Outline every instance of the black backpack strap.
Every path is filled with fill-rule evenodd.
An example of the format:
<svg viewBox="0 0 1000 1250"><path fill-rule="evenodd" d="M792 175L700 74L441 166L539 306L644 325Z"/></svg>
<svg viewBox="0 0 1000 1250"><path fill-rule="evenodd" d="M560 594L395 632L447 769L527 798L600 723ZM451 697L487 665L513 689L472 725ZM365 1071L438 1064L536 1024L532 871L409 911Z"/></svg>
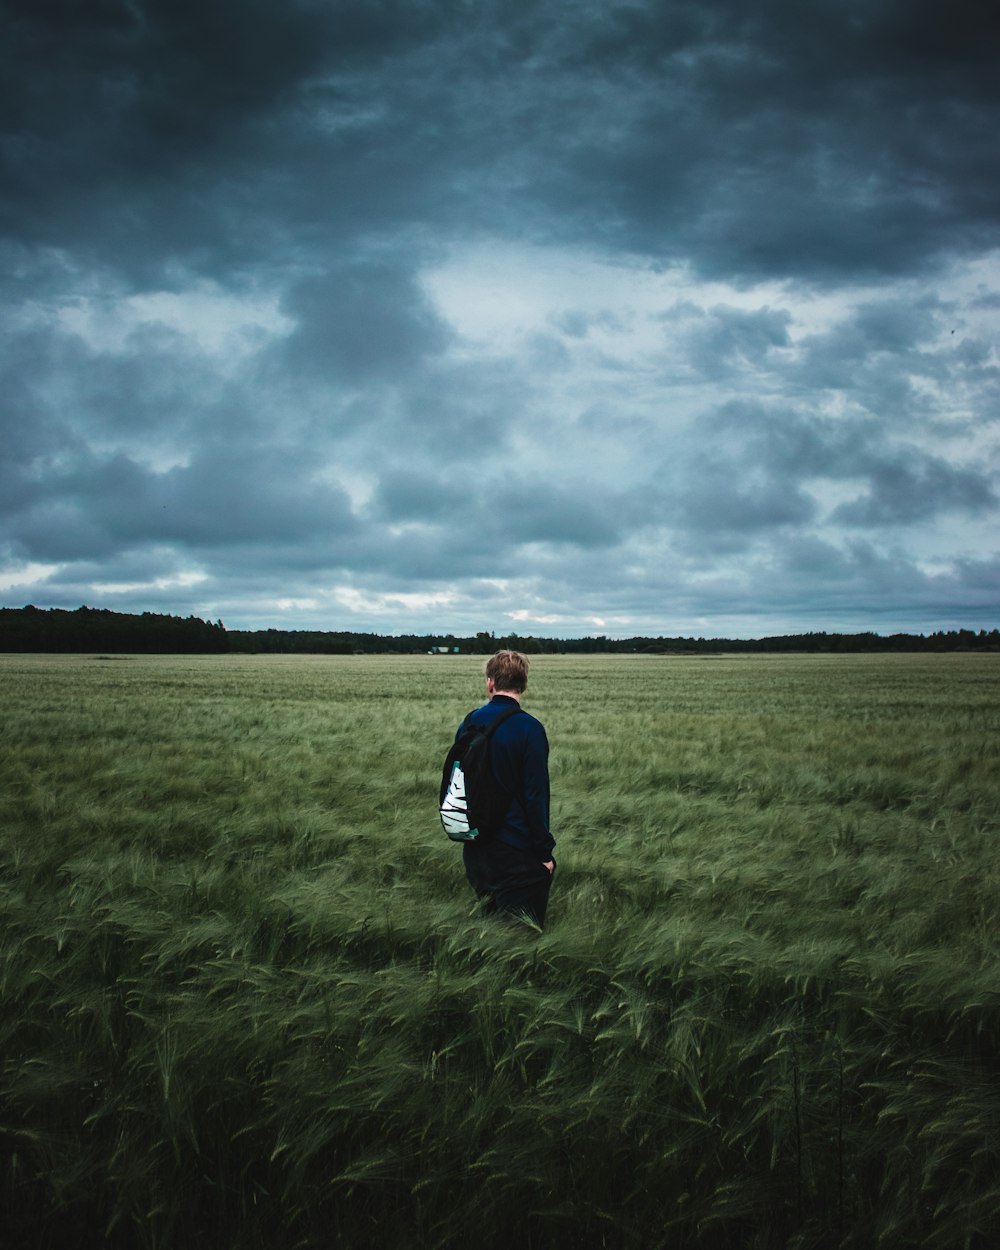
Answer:
<svg viewBox="0 0 1000 1250"><path fill-rule="evenodd" d="M524 710L519 706L506 707L485 726L473 721L474 714L477 709L470 711L463 720L459 733L467 733L478 729L486 738L491 738L496 729L504 722L516 714Z"/></svg>
<svg viewBox="0 0 1000 1250"><path fill-rule="evenodd" d="M483 731L487 737L491 737L497 728L504 722L523 710L519 705L504 708L502 712L494 717L488 725L484 727Z"/></svg>

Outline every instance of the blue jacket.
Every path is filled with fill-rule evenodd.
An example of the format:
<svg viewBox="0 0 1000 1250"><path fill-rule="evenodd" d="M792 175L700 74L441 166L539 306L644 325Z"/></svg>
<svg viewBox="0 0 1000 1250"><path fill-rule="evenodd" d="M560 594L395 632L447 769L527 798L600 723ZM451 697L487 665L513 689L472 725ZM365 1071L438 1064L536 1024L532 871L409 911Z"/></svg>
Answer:
<svg viewBox="0 0 1000 1250"><path fill-rule="evenodd" d="M496 780L514 796L503 824L496 834L498 839L519 849L541 852L547 860L556 844L549 830L550 797L548 769L549 746L544 728L536 718L523 711L506 720L496 731L491 741L491 761ZM472 721L487 725L502 709L515 703L509 696L495 695L490 702L472 712Z"/></svg>

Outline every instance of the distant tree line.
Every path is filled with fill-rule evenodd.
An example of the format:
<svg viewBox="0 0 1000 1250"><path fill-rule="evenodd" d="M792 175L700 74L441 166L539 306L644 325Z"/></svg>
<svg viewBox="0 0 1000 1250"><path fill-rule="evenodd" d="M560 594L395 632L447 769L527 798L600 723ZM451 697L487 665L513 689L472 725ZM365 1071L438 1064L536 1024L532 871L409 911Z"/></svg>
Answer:
<svg viewBox="0 0 1000 1250"><path fill-rule="evenodd" d="M232 649L222 621L214 623L192 616L185 618L144 612L140 615L125 614L83 606L73 611L55 609L43 610L30 605L21 609L0 608L0 652L41 652L194 653L225 653Z"/></svg>
<svg viewBox="0 0 1000 1250"><path fill-rule="evenodd" d="M639 636L614 640L602 635L573 639L556 639L481 631L473 636L357 633L348 631L279 630L226 630L223 623L149 613L134 615L83 606L73 611L29 607L0 609L0 652L236 653L253 654L400 654L439 651L486 655L505 647L531 654L637 653L671 655L784 652L814 653L1000 651L1000 630L953 630L917 635L900 633L884 636L871 632L848 634L817 632L750 639Z"/></svg>
<svg viewBox="0 0 1000 1250"><path fill-rule="evenodd" d="M757 639L734 639L679 637L639 637L617 640L594 638L565 642L558 649L568 651L643 652L657 654L692 654L805 652L810 653L1000 651L1000 630L957 630L939 631L927 635L898 633L886 636L871 632L848 634L817 632L793 635L769 636Z"/></svg>

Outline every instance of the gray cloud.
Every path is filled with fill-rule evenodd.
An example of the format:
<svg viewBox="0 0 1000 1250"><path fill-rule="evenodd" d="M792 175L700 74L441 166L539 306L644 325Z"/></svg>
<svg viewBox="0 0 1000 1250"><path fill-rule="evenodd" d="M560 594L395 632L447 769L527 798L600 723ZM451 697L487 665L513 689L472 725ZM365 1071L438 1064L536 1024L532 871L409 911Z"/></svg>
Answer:
<svg viewBox="0 0 1000 1250"><path fill-rule="evenodd" d="M295 283L285 294L284 309L297 326L281 346L282 366L295 376L304 370L325 375L348 386L393 381L443 350L449 340L447 330L416 286L411 269L385 263L352 261L320 275L314 274Z"/></svg>
<svg viewBox="0 0 1000 1250"><path fill-rule="evenodd" d="M867 528L880 525L906 523L931 518L950 511L968 512L973 515L987 514L995 510L998 500L992 484L981 472L951 465L944 460L912 454L901 454L896 461L886 460L872 467L867 494L834 510L833 519L846 525Z"/></svg>
<svg viewBox="0 0 1000 1250"><path fill-rule="evenodd" d="M770 351L789 346L788 329L792 319L788 310L766 308L749 311L734 308L721 307L710 310L709 318L691 332L688 345L690 363L704 374L715 375L724 370L740 370L749 366L765 364Z"/></svg>
<svg viewBox="0 0 1000 1250"><path fill-rule="evenodd" d="M0 332L0 581L6 601L170 608L268 625L275 611L328 627L504 627L504 612L553 632L607 628L727 621L726 628L805 623L923 622L962 609L996 624L998 321L998 174L991 147L998 126L1000 29L980 0L959 0L946 11L930 0L770 0L748 7L721 0L501 4L394 0L338 5L107 0L81 7L52 0L9 0L0 63L0 286L8 315Z"/></svg>
<svg viewBox="0 0 1000 1250"><path fill-rule="evenodd" d="M429 475L404 468L392 469L381 477L373 496L372 511L377 519L391 523L406 522L425 522L447 523L455 508L455 484L445 475Z"/></svg>
<svg viewBox="0 0 1000 1250"><path fill-rule="evenodd" d="M302 455L289 456L278 448L259 448L250 452L226 446L202 447L190 464L161 473L151 472L120 453L103 459L89 453L67 460L7 522L11 536L28 560L90 559L144 543L173 544L190 551L225 544L283 543L352 530L355 524L349 503L342 491L316 482L307 461Z"/></svg>

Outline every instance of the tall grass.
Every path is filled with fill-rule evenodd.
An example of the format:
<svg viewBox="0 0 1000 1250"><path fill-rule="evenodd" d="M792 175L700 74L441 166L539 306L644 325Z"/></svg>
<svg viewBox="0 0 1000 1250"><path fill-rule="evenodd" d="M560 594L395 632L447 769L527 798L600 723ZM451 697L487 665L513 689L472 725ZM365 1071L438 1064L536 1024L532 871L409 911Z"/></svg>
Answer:
<svg viewBox="0 0 1000 1250"><path fill-rule="evenodd" d="M558 869L546 932L510 930L480 917L433 811L440 759L461 716L481 695L480 665L469 657L133 658L0 657L0 1149L3 1246L240 1247L409 1246L987 1247L1000 1232L1000 988L997 971L1000 666L993 657L537 658L528 702L550 731Z"/></svg>

